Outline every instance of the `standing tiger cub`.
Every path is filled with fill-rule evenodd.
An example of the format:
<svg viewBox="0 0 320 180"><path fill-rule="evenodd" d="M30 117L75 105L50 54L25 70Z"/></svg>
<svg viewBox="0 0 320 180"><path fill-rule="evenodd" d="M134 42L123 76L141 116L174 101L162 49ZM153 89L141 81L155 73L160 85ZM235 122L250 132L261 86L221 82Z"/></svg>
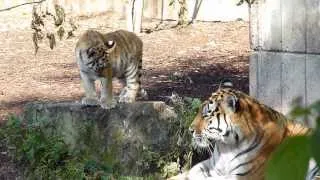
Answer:
<svg viewBox="0 0 320 180"><path fill-rule="evenodd" d="M140 81L142 65L142 58L143 44L140 38L135 35L134 33L123 30L116 31L105 34L91 30L87 30L80 38L77 43L75 48L76 58L80 71L80 75L83 82L83 86L85 90L85 96L82 100L82 104L89 105L95 105L100 104L103 108L108 109L112 108L116 105L116 101L113 96L112 89L112 77L122 78L126 80L126 85L121 91L119 98L119 102L124 103L131 103L135 101L138 94L139 95L146 96L146 92L140 87ZM101 96L98 100L95 88L94 80L100 80L101 84Z"/></svg>

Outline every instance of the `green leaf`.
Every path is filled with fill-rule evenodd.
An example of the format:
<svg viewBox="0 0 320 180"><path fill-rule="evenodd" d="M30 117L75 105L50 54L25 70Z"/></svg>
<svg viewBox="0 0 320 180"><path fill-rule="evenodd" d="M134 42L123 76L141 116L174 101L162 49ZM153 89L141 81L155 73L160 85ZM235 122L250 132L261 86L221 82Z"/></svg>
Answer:
<svg viewBox="0 0 320 180"><path fill-rule="evenodd" d="M315 110L316 112L320 112L320 101L318 101L314 102L314 103L310 105L310 108Z"/></svg>
<svg viewBox="0 0 320 180"><path fill-rule="evenodd" d="M295 136L297 137L292 137L285 140L276 150L271 156L270 160L268 162L266 172L266 180L295 180L300 180L305 179L308 167L309 160L311 155L310 150L309 142L310 139L306 136Z"/></svg>
<svg viewBox="0 0 320 180"><path fill-rule="evenodd" d="M239 6L243 4L244 2L244 0L241 0L235 5Z"/></svg>
<svg viewBox="0 0 320 180"><path fill-rule="evenodd" d="M294 118L294 119L298 117L302 117L305 116L310 115L311 111L310 111L311 109L310 108L296 107L292 110L291 109L290 116Z"/></svg>
<svg viewBox="0 0 320 180"><path fill-rule="evenodd" d="M197 111L201 104L201 100L197 98L193 99L191 106L193 111Z"/></svg>
<svg viewBox="0 0 320 180"><path fill-rule="evenodd" d="M172 6L175 2L175 0L171 0L169 3L169 6Z"/></svg>
<svg viewBox="0 0 320 180"><path fill-rule="evenodd" d="M317 127L311 138L311 152L313 157L316 161L318 166L320 167L320 152L319 154L320 150L320 118L319 116L317 123Z"/></svg>

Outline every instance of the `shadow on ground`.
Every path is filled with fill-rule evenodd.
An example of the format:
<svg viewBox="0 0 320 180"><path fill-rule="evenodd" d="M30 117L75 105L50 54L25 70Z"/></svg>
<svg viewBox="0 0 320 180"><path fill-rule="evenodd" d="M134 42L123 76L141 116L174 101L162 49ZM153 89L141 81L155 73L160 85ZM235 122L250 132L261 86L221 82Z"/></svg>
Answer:
<svg viewBox="0 0 320 180"><path fill-rule="evenodd" d="M228 79L233 83L235 89L240 90L247 93L249 92L249 75L248 56L241 56L233 58L233 62L219 63L214 63L203 67L194 65L192 65L180 71L175 71L174 68L167 68L171 70L155 70L146 72L143 83L143 85L147 87L148 93L150 97L150 100L164 100L164 96L170 96L173 91L178 93L179 95L184 96L201 98L202 100L208 98L212 92L216 90L219 86L222 81ZM191 59L195 61L201 64L200 60ZM192 60L186 60L187 62Z"/></svg>

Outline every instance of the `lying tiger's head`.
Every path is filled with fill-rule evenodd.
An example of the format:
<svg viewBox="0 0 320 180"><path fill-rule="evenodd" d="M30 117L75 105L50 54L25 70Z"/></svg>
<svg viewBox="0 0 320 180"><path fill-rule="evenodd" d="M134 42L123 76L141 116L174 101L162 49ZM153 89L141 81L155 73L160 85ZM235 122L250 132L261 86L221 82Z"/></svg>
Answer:
<svg viewBox="0 0 320 180"><path fill-rule="evenodd" d="M221 143L234 145L238 144L245 138L247 138L258 130L256 124L260 124L256 121L259 121L259 117L255 117L260 114L258 109L264 107L255 100L242 92L236 91L230 88L223 88L225 89L220 89L212 94L210 98L203 103L196 117L191 125L190 130L193 135L193 141L198 148L206 148L210 146L210 142L221 142ZM256 111L256 114L251 112Z"/></svg>
<svg viewBox="0 0 320 180"><path fill-rule="evenodd" d="M87 66L91 69L99 74L100 73L101 73L104 68L108 68L110 65L111 60L110 59L110 54L115 48L116 44L114 41L110 40L111 41L107 41L105 44L101 44L94 46L93 46L87 49L86 53L88 58L88 60L86 63Z"/></svg>

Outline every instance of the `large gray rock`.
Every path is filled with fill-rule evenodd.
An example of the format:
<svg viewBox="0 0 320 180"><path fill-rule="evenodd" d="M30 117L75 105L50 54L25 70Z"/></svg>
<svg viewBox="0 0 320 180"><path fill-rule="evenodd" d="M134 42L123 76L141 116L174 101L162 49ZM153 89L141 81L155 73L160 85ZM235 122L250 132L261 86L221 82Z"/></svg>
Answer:
<svg viewBox="0 0 320 180"><path fill-rule="evenodd" d="M29 123L46 123L46 133L54 135L62 135L64 139L70 146L74 150L89 149L88 155L92 156L93 159L105 159L113 165L121 166L121 174L142 175L157 171L157 159L171 151L176 144L177 140L175 135L179 127L179 123L176 118L174 110L162 102L138 102L131 104L119 104L114 109L106 110L99 107L87 107L78 103L68 102L51 103L37 102L26 105L23 117Z"/></svg>

